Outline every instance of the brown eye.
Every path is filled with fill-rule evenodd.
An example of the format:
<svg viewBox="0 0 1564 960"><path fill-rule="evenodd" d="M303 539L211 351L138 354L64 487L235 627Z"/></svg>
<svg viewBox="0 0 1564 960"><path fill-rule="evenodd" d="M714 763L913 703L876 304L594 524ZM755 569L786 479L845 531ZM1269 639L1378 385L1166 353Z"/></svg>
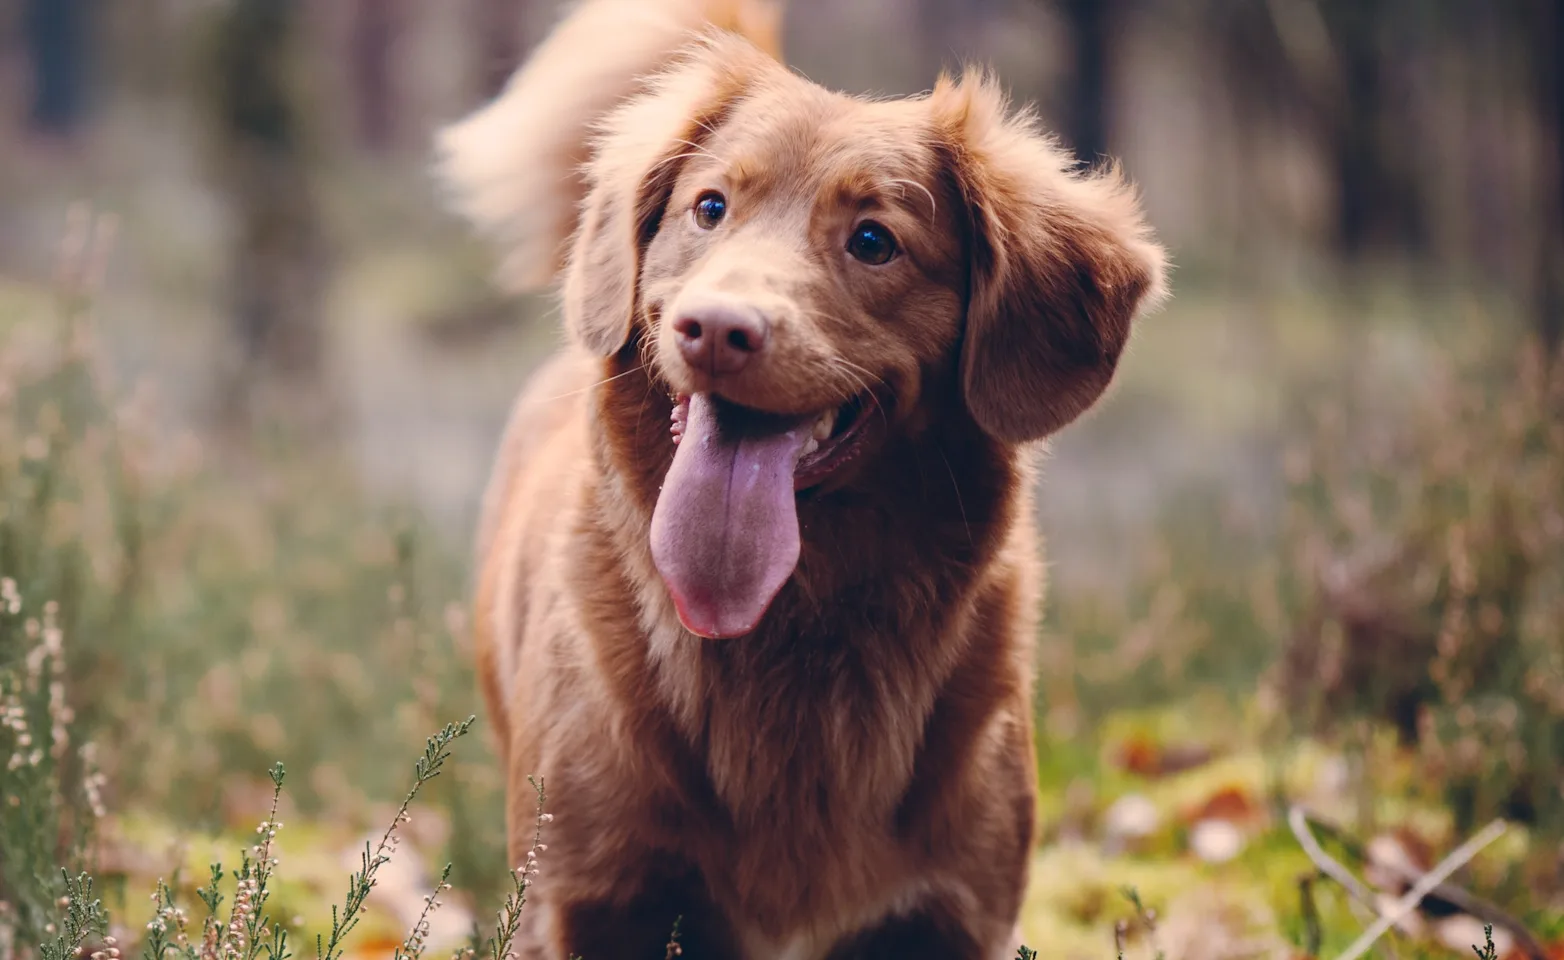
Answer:
<svg viewBox="0 0 1564 960"><path fill-rule="evenodd" d="M722 194L715 191L707 191L699 196L693 208L693 213L697 225L706 230L712 229L718 225L724 217L726 212L726 201Z"/></svg>
<svg viewBox="0 0 1564 960"><path fill-rule="evenodd" d="M847 244L848 252L856 259L868 265L883 265L895 256L897 249L894 238L887 228L875 221L869 220L861 223L856 227Z"/></svg>

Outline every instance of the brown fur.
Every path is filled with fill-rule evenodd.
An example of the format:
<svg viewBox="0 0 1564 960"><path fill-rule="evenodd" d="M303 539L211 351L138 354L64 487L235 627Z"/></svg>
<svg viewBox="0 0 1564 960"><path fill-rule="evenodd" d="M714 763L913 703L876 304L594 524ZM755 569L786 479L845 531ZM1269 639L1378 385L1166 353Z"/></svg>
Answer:
<svg viewBox="0 0 1564 960"><path fill-rule="evenodd" d="M514 409L481 519L476 620L480 675L510 783L510 856L519 864L531 839L530 773L544 776L556 810L523 937L523 957L655 957L681 914L685 957L1000 957L1011 951L1033 832L1032 660L1043 581L1030 494L1037 441L1081 414L1108 385L1137 309L1161 294L1163 259L1117 173L1082 175L979 73L941 80L928 97L877 103L830 93L784 70L773 57L731 33L707 32L646 82L595 55L579 26L619 0L585 4L504 95L447 144L453 181L480 222L515 226L512 270L534 279L551 271L560 225L547 174L559 157L590 154L580 215L563 281L565 321L573 342L536 377ZM870 451L799 501L802 551L794 574L750 636L706 641L684 631L650 556L649 520L672 455L669 393L716 389L733 402L788 414L829 409L871 386L888 399ZM714 296L757 306L771 319L769 348L742 376L719 384L680 360L668 327L680 305ZM587 124L562 112L528 115L553 85L540 63L562 63L627 97L605 115L590 150L577 141ZM844 255L847 234L868 214L895 233L902 255L871 268ZM697 229L689 211L704 189L724 191L732 211L720 230ZM500 142L484 124L529 133L496 157L474 156ZM744 29L748 3L713 3Z"/></svg>

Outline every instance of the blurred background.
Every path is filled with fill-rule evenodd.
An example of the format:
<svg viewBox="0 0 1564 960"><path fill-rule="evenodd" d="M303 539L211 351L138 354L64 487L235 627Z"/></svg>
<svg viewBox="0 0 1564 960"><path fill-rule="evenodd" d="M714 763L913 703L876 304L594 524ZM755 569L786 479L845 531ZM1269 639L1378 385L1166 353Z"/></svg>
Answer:
<svg viewBox="0 0 1564 960"><path fill-rule="evenodd" d="M1279 815L1300 798L1337 824L1367 870L1387 842L1414 862L1441 853L1496 815L1514 827L1461 881L1555 940L1564 934L1564 386L1557 361L1564 307L1564 4L1540 0L790 0L785 14L788 60L812 80L854 93L925 91L942 65L987 61L1085 163L1121 160L1176 265L1171 305L1142 322L1110 398L1055 440L1040 499L1052 579L1038 693L1043 834L1026 929L1045 955L1109 957L1120 884L1133 883L1157 906L1168 956L1283 956L1345 945L1358 928L1340 891L1298 892L1310 864ZM443 210L430 171L432 133L490 98L559 15L552 0L0 0L0 572L19 583L19 610L1 611L0 702L35 706L60 732L37 760L0 730L6 796L51 803L48 819L25 820L26 803L0 804L0 825L48 842L0 844L0 897L20 938L45 921L26 911L22 864L80 851L139 908L153 881L263 816L273 760L288 764L283 909L315 919L365 830L383 821L425 733L479 710L464 632L471 524L509 400L560 335L551 298L500 298L487 281L495 258ZM504 881L500 784L483 742L465 742L417 821L419 858L453 860L462 916L489 916ZM1403 949L1467 951L1442 925L1454 910L1405 934ZM406 922L387 893L386 930Z"/></svg>

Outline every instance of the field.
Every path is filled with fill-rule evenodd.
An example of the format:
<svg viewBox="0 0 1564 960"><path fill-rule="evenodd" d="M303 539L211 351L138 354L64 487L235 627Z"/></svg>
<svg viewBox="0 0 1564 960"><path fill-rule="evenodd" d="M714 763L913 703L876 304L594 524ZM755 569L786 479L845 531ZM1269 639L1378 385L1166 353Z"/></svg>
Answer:
<svg viewBox="0 0 1564 960"><path fill-rule="evenodd" d="M188 109L128 95L108 103L67 163L48 149L16 150L0 169L0 959L234 958L504 956L530 873L504 861L502 789L473 675L466 610L474 509L510 398L559 337L552 301L489 294L490 256L438 209L421 152L333 153L309 170L331 254L322 296L324 389L235 423L217 415L226 384L229 212L204 188ZM1042 826L1022 921L1027 944L1049 960L1341 958L1412 883L1473 837L1447 881L1366 950L1388 957L1564 958L1564 361L1538 348L1523 296L1483 271L1367 254L1349 266L1291 235L1250 254L1238 232L1180 245L1198 229L1174 225L1174 300L1141 324L1109 398L1053 442L1039 498L1051 574L1036 701ZM848 77L891 69L819 42L811 54ZM1181 171L1143 163L1152 197ZM549 793L539 813L569 817L571 797ZM1160 100L1136 107L1154 134Z"/></svg>
<svg viewBox="0 0 1564 960"><path fill-rule="evenodd" d="M1500 809L1493 795L1458 805L1466 741L1408 749L1372 713L1380 704L1333 702L1324 728L1307 727L1290 699L1300 679L1278 669L1314 603L1310 551L1358 549L1373 536L1414 541L1430 518L1400 514L1408 501L1446 510L1481 538L1500 487L1511 481L1528 526L1546 528L1528 626L1514 652L1556 699L1560 665L1547 611L1559 605L1559 421L1535 420L1539 383L1516 374L1490 338L1459 334L1478 327L1388 298L1371 333L1325 318L1338 310L1309 297L1272 305L1271 343L1255 339L1238 307L1195 289L1146 324L1111 402L1057 444L1043 489L1053 580L1038 702L1046 839L1037 852L1024 929L1045 957L1109 957L1116 922L1136 917L1121 889L1133 888L1155 914L1156 947L1171 957L1281 956L1309 945L1322 957L1344 948L1362 927L1343 891L1321 880L1299 895L1314 867L1285 821L1292 802L1364 839L1404 831L1431 852L1448 850ZM288 930L321 930L365 839L389 822L423 735L478 711L465 637L463 536L459 526L363 481L363 463L281 436L229 460L220 440L174 430L145 392L115 387L101 341L115 304L90 296L90 249L52 285L12 283L5 290L4 558L20 599L6 626L9 697L34 690L45 717L60 717L35 674L58 675L69 691L63 738L36 769L67 835L90 838L82 850L125 943L136 941L155 886L166 880L188 908L210 861L233 861L261 820L280 819L269 910ZM393 952L413 925L444 861L454 887L430 932L431 947L451 947L509 890L502 856L499 785L478 720L441 777L423 790L348 951ZM1560 797L1552 796L1466 867L1462 883L1516 912L1541 937L1564 935L1555 885ZM1558 715L1497 731L1508 689L1461 693L1453 703L1430 700L1502 768L1530 744L1556 743ZM1384 508L1372 502L1377 469L1417 456L1419 494ZM15 803L5 815L7 867L38 821L18 820ZM373 406L395 408L394 390L414 390L385 363ZM270 818L268 768L280 760L289 772L279 815ZM106 815L99 821L71 797L91 775ZM514 346L516 379L536 357L538 336ZM383 332L374 365L418 329ZM416 447L439 426L400 424L400 440ZM1140 922L1130 925L1127 955L1152 948ZM37 862L43 890L58 895L50 863ZM22 915L16 933L37 936L40 918ZM472 417L495 399L466 396ZM1519 758L1549 777L1545 755ZM27 895L27 882L7 881L8 896ZM1474 929L1447 923L1446 940ZM1448 322L1445 343L1427 334Z"/></svg>

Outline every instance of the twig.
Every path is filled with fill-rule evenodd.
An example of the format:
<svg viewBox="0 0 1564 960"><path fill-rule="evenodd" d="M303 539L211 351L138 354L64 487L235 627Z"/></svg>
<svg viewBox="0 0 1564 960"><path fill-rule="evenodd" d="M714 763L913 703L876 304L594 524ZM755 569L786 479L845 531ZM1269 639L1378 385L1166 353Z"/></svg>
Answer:
<svg viewBox="0 0 1564 960"><path fill-rule="evenodd" d="M1453 883L1441 882L1430 891L1426 898L1435 898L1487 924L1510 931L1516 939L1517 945L1528 960L1547 960L1547 952L1535 936L1521 921L1497 905ZM1360 861L1367 860L1367 854L1360 843L1340 827L1326 820L1311 815L1306 817L1309 828L1318 830L1341 845L1350 856ZM1383 865L1409 884L1415 883L1425 875L1421 872L1401 863L1391 862Z"/></svg>
<svg viewBox="0 0 1564 960"><path fill-rule="evenodd" d="M65 894L60 900L65 909L59 934L40 945L39 952L44 960L73 960L79 955L83 943L90 934L107 930L108 918L100 899L93 897L93 880L85 872L73 878L62 869ZM105 937L101 960L118 960L120 953L112 937ZM50 923L45 932L53 933L56 925Z"/></svg>
<svg viewBox="0 0 1564 960"><path fill-rule="evenodd" d="M256 831L261 839L252 849L255 860L243 857L240 871L235 874L236 888L229 919L218 948L221 955L232 960L255 960L266 945L261 933L271 918L262 915L269 893L268 884L276 862L272 855L275 836L281 825L276 819L286 770L280 761L267 772L274 785L269 812ZM279 952L285 945L285 941L276 941Z"/></svg>
<svg viewBox="0 0 1564 960"><path fill-rule="evenodd" d="M364 902L376 884L376 874L381 866L389 862L400 841L397 829L410 820L409 807L423 785L438 776L450 754L450 746L453 741L467 734L476 720L475 715L462 722L448 724L441 731L426 740L426 751L415 763L415 780L374 850L366 843L361 858L361 869L351 875L348 894L342 907L332 906L332 922L329 940L317 933L317 960L342 960L345 937L357 924L364 910Z"/></svg>
<svg viewBox="0 0 1564 960"><path fill-rule="evenodd" d="M1132 886L1121 887L1121 893L1132 905L1135 909L1137 917L1145 928L1149 945L1153 952L1155 960L1165 960L1165 954L1158 945L1157 938L1157 917L1155 911L1146 907L1141 900L1138 890Z"/></svg>
<svg viewBox="0 0 1564 960"><path fill-rule="evenodd" d="M682 955L682 946L679 942L683 916L681 915L675 919L669 940L665 948L665 960L673 960ZM1029 958L1026 954L1026 948L1023 946L1017 960L1035 960L1035 955Z"/></svg>
<svg viewBox="0 0 1564 960"><path fill-rule="evenodd" d="M430 915L444 903L439 898L441 894L451 889L448 879L452 869L452 864L447 862L432 892L424 898L424 907L408 935L400 946L394 951L394 960L418 960L423 955L431 929Z"/></svg>
<svg viewBox="0 0 1564 960"><path fill-rule="evenodd" d="M1485 944L1482 949L1473 944L1472 949L1479 960L1499 960L1496 948L1493 942L1492 936L1493 926L1489 924L1484 927Z"/></svg>
<svg viewBox="0 0 1564 960"><path fill-rule="evenodd" d="M538 854L548 848L540 841L543 824L553 821L553 815L544 811L546 797L543 778L526 778L537 794L533 844L524 863L511 872L513 887L497 917L496 934L487 941L488 960L517 960L512 945L520 926L521 912L527 901L528 892L538 872Z"/></svg>
<svg viewBox="0 0 1564 960"><path fill-rule="evenodd" d="M1288 812L1288 824L1303 850L1320 871L1346 889L1352 897L1378 914L1377 902L1371 891L1345 867L1327 854L1319 844L1310 827L1308 818L1301 806L1293 805Z"/></svg>
<svg viewBox="0 0 1564 960"><path fill-rule="evenodd" d="M1288 823L1301 846L1322 875L1334 880L1348 891L1352 904L1360 908L1353 913L1366 921L1362 914L1377 919L1380 915L1378 904L1371 891L1363 884L1344 866L1327 854L1313 835L1311 824L1315 823L1300 807L1295 806L1289 809ZM1357 845L1332 828L1321 825L1330 834L1361 859ZM1388 943L1386 948L1393 960L1399 955ZM1309 899L1312 905L1312 888Z"/></svg>
<svg viewBox="0 0 1564 960"><path fill-rule="evenodd" d="M1518 919L1500 907L1452 883L1441 882L1430 890L1428 896L1436 898L1490 926L1495 926L1508 930L1516 939L1516 945L1528 960L1548 960L1547 951L1526 926ZM1407 883L1416 883L1424 875L1401 864L1391 863L1386 865Z"/></svg>
<svg viewBox="0 0 1564 960"><path fill-rule="evenodd" d="M1300 909L1305 927L1305 953L1311 957L1317 957L1321 948L1323 937L1321 923L1313 893L1314 874L1306 874L1299 877L1298 882L1300 901Z"/></svg>
<svg viewBox="0 0 1564 960"><path fill-rule="evenodd" d="M1506 831L1505 822L1496 819L1476 835L1460 846L1420 879L1417 883L1355 941L1337 960L1355 960L1364 955L1381 936L1402 918L1414 911L1428 893Z"/></svg>

